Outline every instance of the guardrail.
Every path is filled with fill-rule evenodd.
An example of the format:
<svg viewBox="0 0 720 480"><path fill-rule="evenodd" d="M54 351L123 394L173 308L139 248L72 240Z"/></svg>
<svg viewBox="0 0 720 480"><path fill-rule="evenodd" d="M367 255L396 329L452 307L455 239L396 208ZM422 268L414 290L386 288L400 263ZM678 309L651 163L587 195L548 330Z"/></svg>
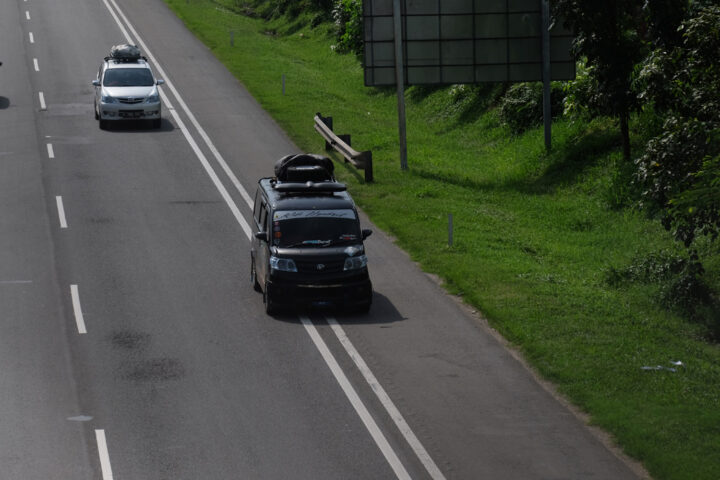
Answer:
<svg viewBox="0 0 720 480"><path fill-rule="evenodd" d="M325 149L328 150L334 149L344 157L345 161L351 163L355 168L364 170L365 182L373 182L373 177L372 152L368 151L357 152L350 146L351 140L350 135L337 135L333 132L332 117L322 117L321 113L316 113L314 120L314 128L325 140Z"/></svg>

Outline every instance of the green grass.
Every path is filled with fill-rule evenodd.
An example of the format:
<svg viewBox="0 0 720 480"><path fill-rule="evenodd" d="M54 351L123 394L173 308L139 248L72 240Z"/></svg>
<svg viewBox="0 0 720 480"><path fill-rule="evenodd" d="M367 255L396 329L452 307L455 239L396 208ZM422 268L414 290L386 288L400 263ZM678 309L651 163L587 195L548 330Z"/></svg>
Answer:
<svg viewBox="0 0 720 480"><path fill-rule="evenodd" d="M610 267L623 268L638 257L662 250L681 251L662 227L634 210L617 208L616 164L621 161L616 131L612 121L601 119L589 123L560 121L553 124L553 152L546 155L541 128L513 137L493 110L455 89L410 88L407 93L409 171L399 169L395 91L363 87L363 70L354 56L333 54L327 25L313 30L281 19L268 23L230 13L209 0L165 0L227 66L304 151L321 152L324 144L313 128L313 114L332 115L337 133L351 133L354 148L373 151L375 184L364 184L361 174L346 166L338 168L338 176L346 182L361 208L427 271L441 276L448 290L482 311L492 325L521 350L532 365L605 430L630 455L641 461L657 479L720 479L720 349L704 340L705 329L657 306L657 285L609 286L605 278ZM720 287L717 246L707 245L709 282ZM685 363L677 372L641 370L642 365L668 365L672 359ZM454 245L447 246L447 214L454 215ZM281 92L281 76L286 76L286 95ZM230 46L229 31L235 34L235 47Z"/></svg>

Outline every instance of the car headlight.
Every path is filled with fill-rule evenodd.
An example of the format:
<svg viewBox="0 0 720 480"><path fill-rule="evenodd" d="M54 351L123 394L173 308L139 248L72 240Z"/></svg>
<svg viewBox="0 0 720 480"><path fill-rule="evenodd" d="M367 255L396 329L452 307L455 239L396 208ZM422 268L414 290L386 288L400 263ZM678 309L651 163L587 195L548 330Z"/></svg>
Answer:
<svg viewBox="0 0 720 480"><path fill-rule="evenodd" d="M101 102L104 103L116 103L116 99L113 97L104 92L103 92L101 96Z"/></svg>
<svg viewBox="0 0 720 480"><path fill-rule="evenodd" d="M146 98L145 103L155 103L159 102L159 93L157 92L152 94Z"/></svg>
<svg viewBox="0 0 720 480"><path fill-rule="evenodd" d="M345 259L344 267L344 271L351 270L361 269L367 266L367 255L359 255L361 256L349 257Z"/></svg>
<svg viewBox="0 0 720 480"><path fill-rule="evenodd" d="M284 271L289 272L297 272L297 268L293 260L288 258L282 258L271 256L270 259L270 265L272 270Z"/></svg>

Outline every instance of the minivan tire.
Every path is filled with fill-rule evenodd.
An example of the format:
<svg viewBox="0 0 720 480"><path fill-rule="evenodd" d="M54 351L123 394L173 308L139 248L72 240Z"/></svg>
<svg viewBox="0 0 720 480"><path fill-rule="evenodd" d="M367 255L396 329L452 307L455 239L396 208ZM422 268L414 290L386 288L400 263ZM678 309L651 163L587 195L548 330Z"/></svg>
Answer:
<svg viewBox="0 0 720 480"><path fill-rule="evenodd" d="M268 288L266 283L263 293L263 301L265 309L266 314L271 316L277 313L278 310L276 302L271 298L268 292Z"/></svg>
<svg viewBox="0 0 720 480"><path fill-rule="evenodd" d="M251 262L250 281L253 286L253 288L256 292L260 292L262 290L260 285L257 279L257 275L256 270L254 258L251 255Z"/></svg>

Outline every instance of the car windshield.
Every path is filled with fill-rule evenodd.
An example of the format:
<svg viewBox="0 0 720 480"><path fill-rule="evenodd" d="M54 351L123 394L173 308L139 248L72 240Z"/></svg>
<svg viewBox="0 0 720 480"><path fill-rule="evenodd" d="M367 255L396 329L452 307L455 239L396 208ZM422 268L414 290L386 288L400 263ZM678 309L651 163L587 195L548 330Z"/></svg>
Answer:
<svg viewBox="0 0 720 480"><path fill-rule="evenodd" d="M109 87L145 86L152 86L154 83L153 77L150 71L145 68L118 68L116 69L109 69L105 72L103 85Z"/></svg>
<svg viewBox="0 0 720 480"><path fill-rule="evenodd" d="M357 244L360 238L359 224L355 212L351 209L340 209L336 210L300 210L276 211L273 217L273 244L280 247L325 247L342 244Z"/></svg>

